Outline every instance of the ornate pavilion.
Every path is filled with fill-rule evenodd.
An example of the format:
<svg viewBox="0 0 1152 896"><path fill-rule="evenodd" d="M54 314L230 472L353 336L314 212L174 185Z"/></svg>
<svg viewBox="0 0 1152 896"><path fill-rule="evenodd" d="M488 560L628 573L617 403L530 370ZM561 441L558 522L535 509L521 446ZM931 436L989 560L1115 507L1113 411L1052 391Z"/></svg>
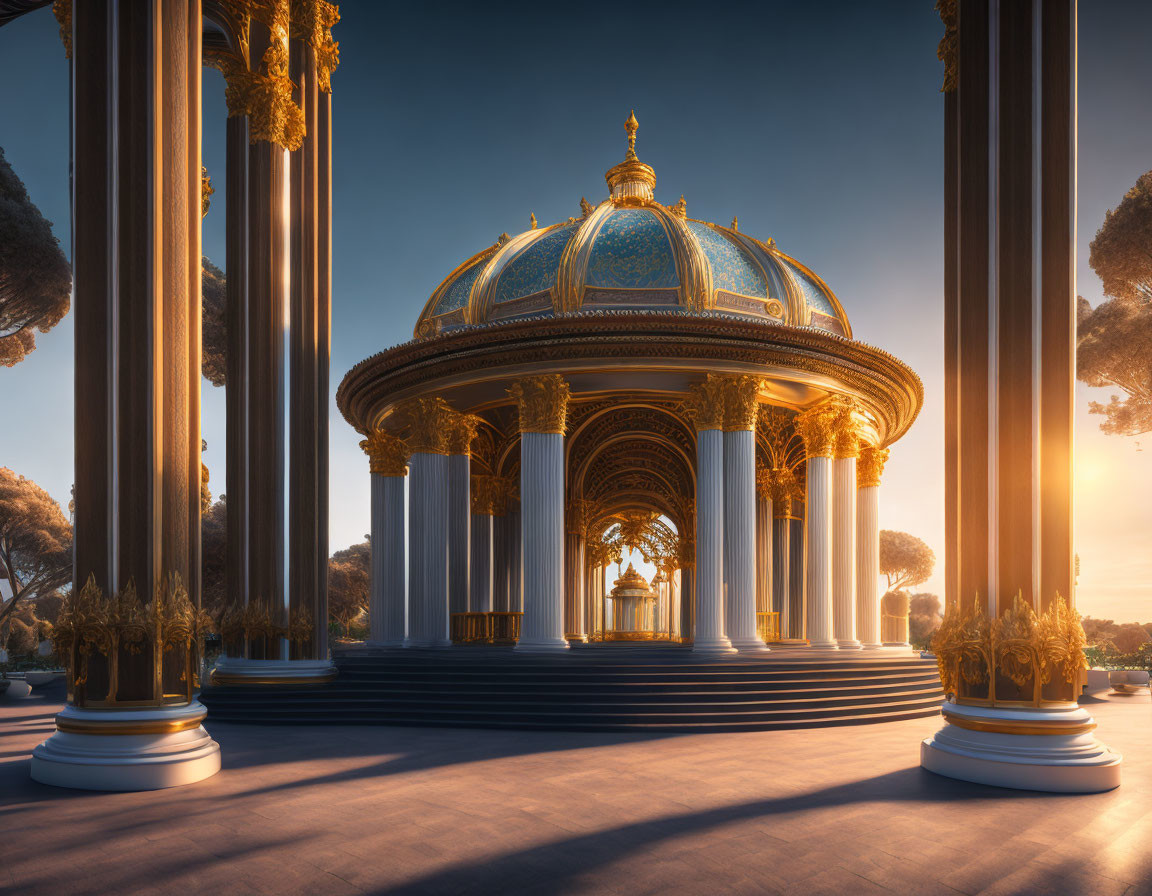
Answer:
<svg viewBox="0 0 1152 896"><path fill-rule="evenodd" d="M373 581L370 613L373 644L439 647L462 642L515 642L518 651L565 650L569 643L613 639L605 569L636 551L657 570L657 590L667 595L628 637L690 643L697 653L763 651L773 642L841 650L881 647L881 609L878 588L878 489L889 445L904 435L922 406L922 386L915 373L889 353L856 341L841 303L819 276L768 240L690 217L684 196L670 206L655 200L656 173L635 154L637 121L629 116L626 159L606 172L609 196L595 205L581 198L577 217L499 239L455 268L431 295L416 323L413 340L365 360L347 374L336 395L342 415L363 435L372 474Z"/></svg>

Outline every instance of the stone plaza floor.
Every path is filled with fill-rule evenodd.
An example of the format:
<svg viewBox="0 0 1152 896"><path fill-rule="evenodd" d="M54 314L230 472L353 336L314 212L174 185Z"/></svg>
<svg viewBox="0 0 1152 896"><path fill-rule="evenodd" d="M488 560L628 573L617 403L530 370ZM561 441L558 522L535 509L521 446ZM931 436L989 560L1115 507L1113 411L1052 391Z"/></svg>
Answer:
<svg viewBox="0 0 1152 896"><path fill-rule="evenodd" d="M1098 720L1100 739L1125 755L1122 788L1100 795L1058 796L1004 790L943 779L918 768L919 741L940 725L935 718L844 728L659 737L621 735L350 727L268 727L220 723L207 725L223 749L224 769L212 779L188 787L132 794L73 792L40 785L29 779L29 752L50 733L59 703L46 696L0 701L0 892L7 894L344 894L752 894L989 893L1152 894L1152 708L1147 691L1127 698L1101 692L1083 701Z"/></svg>

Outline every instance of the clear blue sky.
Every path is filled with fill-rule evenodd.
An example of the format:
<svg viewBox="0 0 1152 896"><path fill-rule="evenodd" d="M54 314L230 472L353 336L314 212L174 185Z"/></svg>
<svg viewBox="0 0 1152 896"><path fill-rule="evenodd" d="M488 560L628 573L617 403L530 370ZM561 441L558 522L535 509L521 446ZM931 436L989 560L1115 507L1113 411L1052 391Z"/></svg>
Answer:
<svg viewBox="0 0 1152 896"><path fill-rule="evenodd" d="M846 306L857 337L898 355L918 370L926 385L926 407L913 431L895 447L882 492L881 525L920 534L937 549L941 564L927 588L942 589L942 67L934 55L942 29L931 2L551 5L395 4L344 0L337 35L342 63L334 75L334 270L332 393L345 371L362 358L410 337L417 313L440 279L503 232L520 233L533 211L543 225L577 214L579 199L606 195L603 172L623 157L623 121L634 107L640 125L638 155L655 168L658 199L673 203L684 192L691 215L725 224L738 214L742 231L775 239L786 251L820 272ZM1093 0L1081 4L1079 291L1095 304L1100 300L1099 282L1087 265L1087 245L1108 209L1152 163L1152 3ZM1152 493L1152 448L1101 435L1085 412L1078 422L1077 546L1083 560L1079 601L1082 611L1121 619L1152 619L1151 508L1137 498ZM46 8L0 29L0 145L68 250L67 69L54 18ZM38 481L66 505L72 480L72 317L39 339L37 352L16 368L0 370L0 462ZM332 550L358 540L369 530L367 462L332 403ZM204 249L222 267L224 261L223 79L211 69L204 72L204 160L218 188L204 225ZM205 460L220 491L224 472L224 392L204 383Z"/></svg>

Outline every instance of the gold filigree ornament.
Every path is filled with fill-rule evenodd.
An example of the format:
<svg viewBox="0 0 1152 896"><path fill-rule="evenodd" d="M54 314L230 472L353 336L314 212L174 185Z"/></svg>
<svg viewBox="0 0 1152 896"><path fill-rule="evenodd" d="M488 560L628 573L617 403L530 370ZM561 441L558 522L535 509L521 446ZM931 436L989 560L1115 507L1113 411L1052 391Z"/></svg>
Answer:
<svg viewBox="0 0 1152 896"><path fill-rule="evenodd" d="M758 417L758 407L757 396L764 383L763 378L750 375L732 375L723 378L724 387L724 428L725 432L740 431L755 431Z"/></svg>
<svg viewBox="0 0 1152 896"><path fill-rule="evenodd" d="M690 388L682 408L683 413L693 424L697 431L720 430L724 429L726 405L725 397L727 387L723 378L717 375L709 374L703 383L696 384Z"/></svg>
<svg viewBox="0 0 1152 896"><path fill-rule="evenodd" d="M859 424L855 416L855 404L849 400L845 399L836 402L837 412L835 420L834 456L841 459L858 457L860 450L860 443Z"/></svg>
<svg viewBox="0 0 1152 896"><path fill-rule="evenodd" d="M857 463L857 488L879 487L884 467L890 454L890 449L871 446L867 446L861 450Z"/></svg>
<svg viewBox="0 0 1152 896"><path fill-rule="evenodd" d="M508 392L517 403L520 433L546 433L563 434L566 429L568 403L570 396L570 387L566 380L557 374L522 378L513 383Z"/></svg>
<svg viewBox="0 0 1152 896"><path fill-rule="evenodd" d="M360 441L359 446L369 457L370 473L390 477L402 477L406 475L410 450L406 442L397 436L381 429L370 432L365 439Z"/></svg>
<svg viewBox="0 0 1152 896"><path fill-rule="evenodd" d="M201 166L201 208L202 218L205 217L210 208L211 198L215 191L211 184L211 178L208 174L205 166Z"/></svg>
<svg viewBox="0 0 1152 896"><path fill-rule="evenodd" d="M471 451L471 446L482 420L478 416L458 413L451 420L448 427L448 453L452 455L469 455Z"/></svg>
<svg viewBox="0 0 1152 896"><path fill-rule="evenodd" d="M399 407L399 416L406 422L408 435L407 442L412 453L436 454L445 455L449 453L449 442L450 428L458 413L444 399L437 397L421 397L406 401Z"/></svg>
<svg viewBox="0 0 1152 896"><path fill-rule="evenodd" d="M65 50L66 58L71 59L72 55L72 0L54 0L52 8L53 13L59 25L60 37Z"/></svg>
<svg viewBox="0 0 1152 896"><path fill-rule="evenodd" d="M223 73L226 83L225 96L229 117L248 116L250 143L269 142L290 150L300 149L305 135L304 111L293 100L294 85L288 75L289 67L288 41L290 20L288 0L263 0L246 7L242 19L246 36L251 16L266 23L270 31L269 44L261 59L262 71L252 71L245 56L226 52L206 52L203 60Z"/></svg>
<svg viewBox="0 0 1152 896"><path fill-rule="evenodd" d="M822 404L804 411L795 417L794 425L804 443L807 457L826 457L831 458L834 454L834 450L839 410L832 404Z"/></svg>
<svg viewBox="0 0 1152 896"><path fill-rule="evenodd" d="M292 36L305 40L314 50L318 89L326 93L331 93L331 74L339 66L339 45L332 37L332 29L340 20L339 7L325 0L291 0L290 16Z"/></svg>
<svg viewBox="0 0 1152 896"><path fill-rule="evenodd" d="M965 608L950 607L932 642L945 692L953 693L958 702L985 705L1039 706L1045 704L1075 702L1080 675L1088 666L1084 653L1085 638L1079 615L1059 594L1043 614L1037 615L1030 603L1017 592L1010 607L995 620L989 621L979 597ZM1010 680L1018 690L1032 695L1022 699L1019 694L997 697L997 675ZM1044 694L1044 686L1053 682L1061 682L1066 686L1058 697Z"/></svg>

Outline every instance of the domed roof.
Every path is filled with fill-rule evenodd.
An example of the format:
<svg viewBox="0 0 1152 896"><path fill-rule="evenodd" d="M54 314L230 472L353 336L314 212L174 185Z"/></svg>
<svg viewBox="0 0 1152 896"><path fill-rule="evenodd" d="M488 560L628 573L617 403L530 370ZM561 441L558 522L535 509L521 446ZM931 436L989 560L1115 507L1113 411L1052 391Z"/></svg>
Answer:
<svg viewBox="0 0 1152 896"><path fill-rule="evenodd" d="M581 199L581 217L540 229L532 215L531 229L512 238L504 233L496 243L459 265L432 294L417 324L414 335L422 337L484 322L602 310L718 311L796 326L811 326L850 338L850 324L834 294L814 272L779 250L772 239L761 241L739 231L736 219L727 227L689 218L684 197L669 207L654 200L655 172L635 157L636 120L632 115L627 123L629 146L625 161L605 174L611 195L595 207Z"/></svg>

